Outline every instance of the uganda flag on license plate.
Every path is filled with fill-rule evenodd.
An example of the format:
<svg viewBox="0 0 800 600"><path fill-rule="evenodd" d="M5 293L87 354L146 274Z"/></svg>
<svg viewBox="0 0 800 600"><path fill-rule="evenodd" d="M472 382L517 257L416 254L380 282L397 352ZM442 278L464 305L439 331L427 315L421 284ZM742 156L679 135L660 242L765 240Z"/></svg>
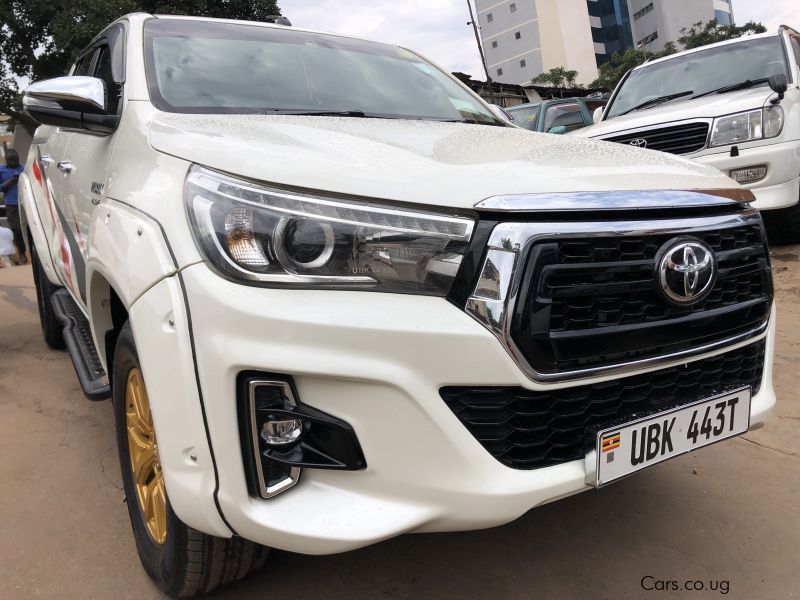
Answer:
<svg viewBox="0 0 800 600"><path fill-rule="evenodd" d="M617 432L612 434L607 435L602 438L602 452L608 452L616 449L620 447L620 434L621 433Z"/></svg>

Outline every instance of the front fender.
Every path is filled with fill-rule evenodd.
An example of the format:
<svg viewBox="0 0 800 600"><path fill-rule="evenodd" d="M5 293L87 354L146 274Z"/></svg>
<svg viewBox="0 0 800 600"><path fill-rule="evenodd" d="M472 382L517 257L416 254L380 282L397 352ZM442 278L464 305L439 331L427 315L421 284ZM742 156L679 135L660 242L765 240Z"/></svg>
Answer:
<svg viewBox="0 0 800 600"><path fill-rule="evenodd" d="M175 259L158 223L146 214L123 203L107 199L102 205L95 209L91 219L88 238L86 275L87 287L87 312L91 325L92 333L98 353L106 368L105 332L113 328L111 310L111 292L112 288L128 313L136 301L148 290L163 279L176 273L177 268Z"/></svg>

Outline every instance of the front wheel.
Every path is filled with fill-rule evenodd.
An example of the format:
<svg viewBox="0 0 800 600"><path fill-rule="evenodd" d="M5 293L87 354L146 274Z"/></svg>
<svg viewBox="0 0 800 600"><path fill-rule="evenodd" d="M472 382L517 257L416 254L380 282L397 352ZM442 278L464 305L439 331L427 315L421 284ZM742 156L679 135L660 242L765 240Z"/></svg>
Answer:
<svg viewBox="0 0 800 600"><path fill-rule="evenodd" d="M770 245L781 245L796 244L800 243L800 202L791 207L777 210L763 211L762 214L767 231L768 240Z"/></svg>
<svg viewBox="0 0 800 600"><path fill-rule="evenodd" d="M175 598L193 598L210 592L219 586L233 582L262 567L266 560L268 549L240 538L225 539L205 534L184 524L172 510L165 487L148 395L130 324L126 323L119 334L114 355L112 389L119 457L125 494L137 550L144 569L162 591Z"/></svg>

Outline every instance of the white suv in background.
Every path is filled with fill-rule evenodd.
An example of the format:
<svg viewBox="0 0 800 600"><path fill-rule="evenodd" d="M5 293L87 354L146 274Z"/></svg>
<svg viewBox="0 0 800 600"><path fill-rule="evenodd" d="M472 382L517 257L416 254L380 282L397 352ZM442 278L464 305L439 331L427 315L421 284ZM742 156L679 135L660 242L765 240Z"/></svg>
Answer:
<svg viewBox="0 0 800 600"><path fill-rule="evenodd" d="M778 32L749 36L682 52L643 64L629 72L617 87L604 111L595 111L595 126L577 131L573 135L606 140L685 156L716 167L753 191L757 199L754 205L763 210L772 241L800 243L800 60L800 33L784 25Z"/></svg>

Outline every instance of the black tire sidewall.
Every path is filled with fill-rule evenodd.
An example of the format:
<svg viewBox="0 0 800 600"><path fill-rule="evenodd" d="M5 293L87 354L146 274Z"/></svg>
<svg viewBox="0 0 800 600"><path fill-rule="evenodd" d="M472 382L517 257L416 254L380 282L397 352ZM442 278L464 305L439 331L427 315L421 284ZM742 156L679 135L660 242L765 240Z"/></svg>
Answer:
<svg viewBox="0 0 800 600"><path fill-rule="evenodd" d="M49 347L53 349L64 349L63 329L55 314L52 304L52 296L57 288L48 280L34 247L31 246L31 260L37 299L37 304L42 332L44 338Z"/></svg>
<svg viewBox="0 0 800 600"><path fill-rule="evenodd" d="M173 512L168 499L166 509L167 535L164 545L157 544L150 536L139 503L134 484L127 437L125 406L125 394L128 375L133 368L139 369L144 379L144 374L140 364L130 324L126 323L122 329L118 338L113 361L112 394L117 442L122 480L132 528L137 548L143 567L159 588L168 593L172 590L177 582L179 558L186 543L185 526Z"/></svg>

